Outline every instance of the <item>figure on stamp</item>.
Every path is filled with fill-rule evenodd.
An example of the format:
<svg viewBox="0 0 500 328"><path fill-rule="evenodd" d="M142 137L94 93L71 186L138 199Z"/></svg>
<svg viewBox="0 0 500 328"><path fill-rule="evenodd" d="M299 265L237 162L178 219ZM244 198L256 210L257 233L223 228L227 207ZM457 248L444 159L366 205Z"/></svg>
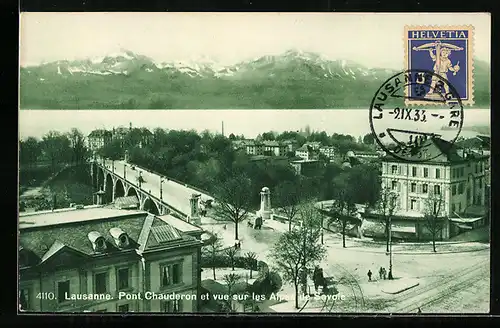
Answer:
<svg viewBox="0 0 500 328"><path fill-rule="evenodd" d="M435 62L433 69L436 76L432 76L432 79L429 91L428 90L427 96L431 96L435 93L436 85L439 80L438 76L442 77L443 79L447 80L447 75L448 71L452 71L455 76L460 69L459 62L453 65L449 57L452 50L459 51L463 50L463 48L451 44L445 43L441 43L438 39L438 41L421 45L417 47L413 47L413 50L416 51L428 50L431 58L433 62ZM442 83L445 93L449 93L449 87L447 83Z"/></svg>

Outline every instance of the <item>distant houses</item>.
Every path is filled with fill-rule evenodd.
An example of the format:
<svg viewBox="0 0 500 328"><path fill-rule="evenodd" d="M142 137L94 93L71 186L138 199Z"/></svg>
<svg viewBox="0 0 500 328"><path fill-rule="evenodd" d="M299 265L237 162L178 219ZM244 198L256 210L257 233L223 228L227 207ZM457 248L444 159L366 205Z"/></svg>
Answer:
<svg viewBox="0 0 500 328"><path fill-rule="evenodd" d="M121 127L111 129L113 130L98 129L91 132L87 137L87 146L91 152L96 151L106 146L112 142L116 140L120 140L123 147L126 142L131 142L141 148L144 147L152 142L154 137L153 133L146 128L133 128L131 123L129 128Z"/></svg>

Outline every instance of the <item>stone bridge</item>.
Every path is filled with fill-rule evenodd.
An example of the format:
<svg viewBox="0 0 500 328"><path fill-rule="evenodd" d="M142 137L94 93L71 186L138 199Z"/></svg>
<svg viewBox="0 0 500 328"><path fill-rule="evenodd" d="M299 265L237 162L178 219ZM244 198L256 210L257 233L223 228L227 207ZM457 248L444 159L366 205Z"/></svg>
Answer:
<svg viewBox="0 0 500 328"><path fill-rule="evenodd" d="M101 198L104 204L112 203L119 197L135 196L139 204L139 209L158 215L163 215L175 213L183 219L195 223L199 217L199 204L200 200L213 200L213 198L205 193L193 187L177 182L141 167L126 162L122 160L117 160L113 161L102 158L95 158L90 162L91 170L92 182L98 198Z"/></svg>

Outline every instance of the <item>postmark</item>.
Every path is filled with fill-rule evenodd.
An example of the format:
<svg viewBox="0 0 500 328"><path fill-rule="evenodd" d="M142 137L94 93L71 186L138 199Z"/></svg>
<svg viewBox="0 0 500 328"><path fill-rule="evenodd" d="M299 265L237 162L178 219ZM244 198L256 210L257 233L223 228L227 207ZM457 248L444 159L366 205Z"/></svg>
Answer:
<svg viewBox="0 0 500 328"><path fill-rule="evenodd" d="M428 70L441 77L455 87L462 104L467 105L474 105L473 49L474 31L473 26L406 26L404 32L405 54L405 70ZM439 80L436 76L429 85L425 98L430 99L440 99L443 93L447 93L446 86L438 85ZM432 103L420 100L413 89L407 89L406 105L424 105L439 104L439 102Z"/></svg>
<svg viewBox="0 0 500 328"><path fill-rule="evenodd" d="M373 98L369 110L370 127L375 139L382 149L398 159L413 162L423 162L432 160L447 152L447 148L457 140L462 128L464 115L463 106L460 96L452 84L441 76L431 71L421 70L407 70L393 76L383 83ZM440 104L442 108L434 106L416 107L407 106L403 100L408 100L408 90L412 90L413 100L418 99L419 103L435 105ZM448 92L440 94L439 98L432 96L428 97L428 91L433 85L437 85ZM436 147L431 147L437 143L440 144Z"/></svg>

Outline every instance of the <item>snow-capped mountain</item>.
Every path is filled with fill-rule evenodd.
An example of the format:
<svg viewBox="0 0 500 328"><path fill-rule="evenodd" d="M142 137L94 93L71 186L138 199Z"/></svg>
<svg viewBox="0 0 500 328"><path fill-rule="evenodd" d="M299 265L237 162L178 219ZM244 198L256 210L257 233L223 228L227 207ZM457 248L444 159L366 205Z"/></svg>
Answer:
<svg viewBox="0 0 500 328"><path fill-rule="evenodd" d="M267 55L230 65L222 65L207 57L157 63L149 57L126 50L99 57L80 60L63 60L21 68L21 107L48 108L146 108L328 108L367 107L380 84L396 72L389 69L371 69L349 60L332 60L316 53L294 50L276 55ZM475 103L489 104L489 64L475 61Z"/></svg>

